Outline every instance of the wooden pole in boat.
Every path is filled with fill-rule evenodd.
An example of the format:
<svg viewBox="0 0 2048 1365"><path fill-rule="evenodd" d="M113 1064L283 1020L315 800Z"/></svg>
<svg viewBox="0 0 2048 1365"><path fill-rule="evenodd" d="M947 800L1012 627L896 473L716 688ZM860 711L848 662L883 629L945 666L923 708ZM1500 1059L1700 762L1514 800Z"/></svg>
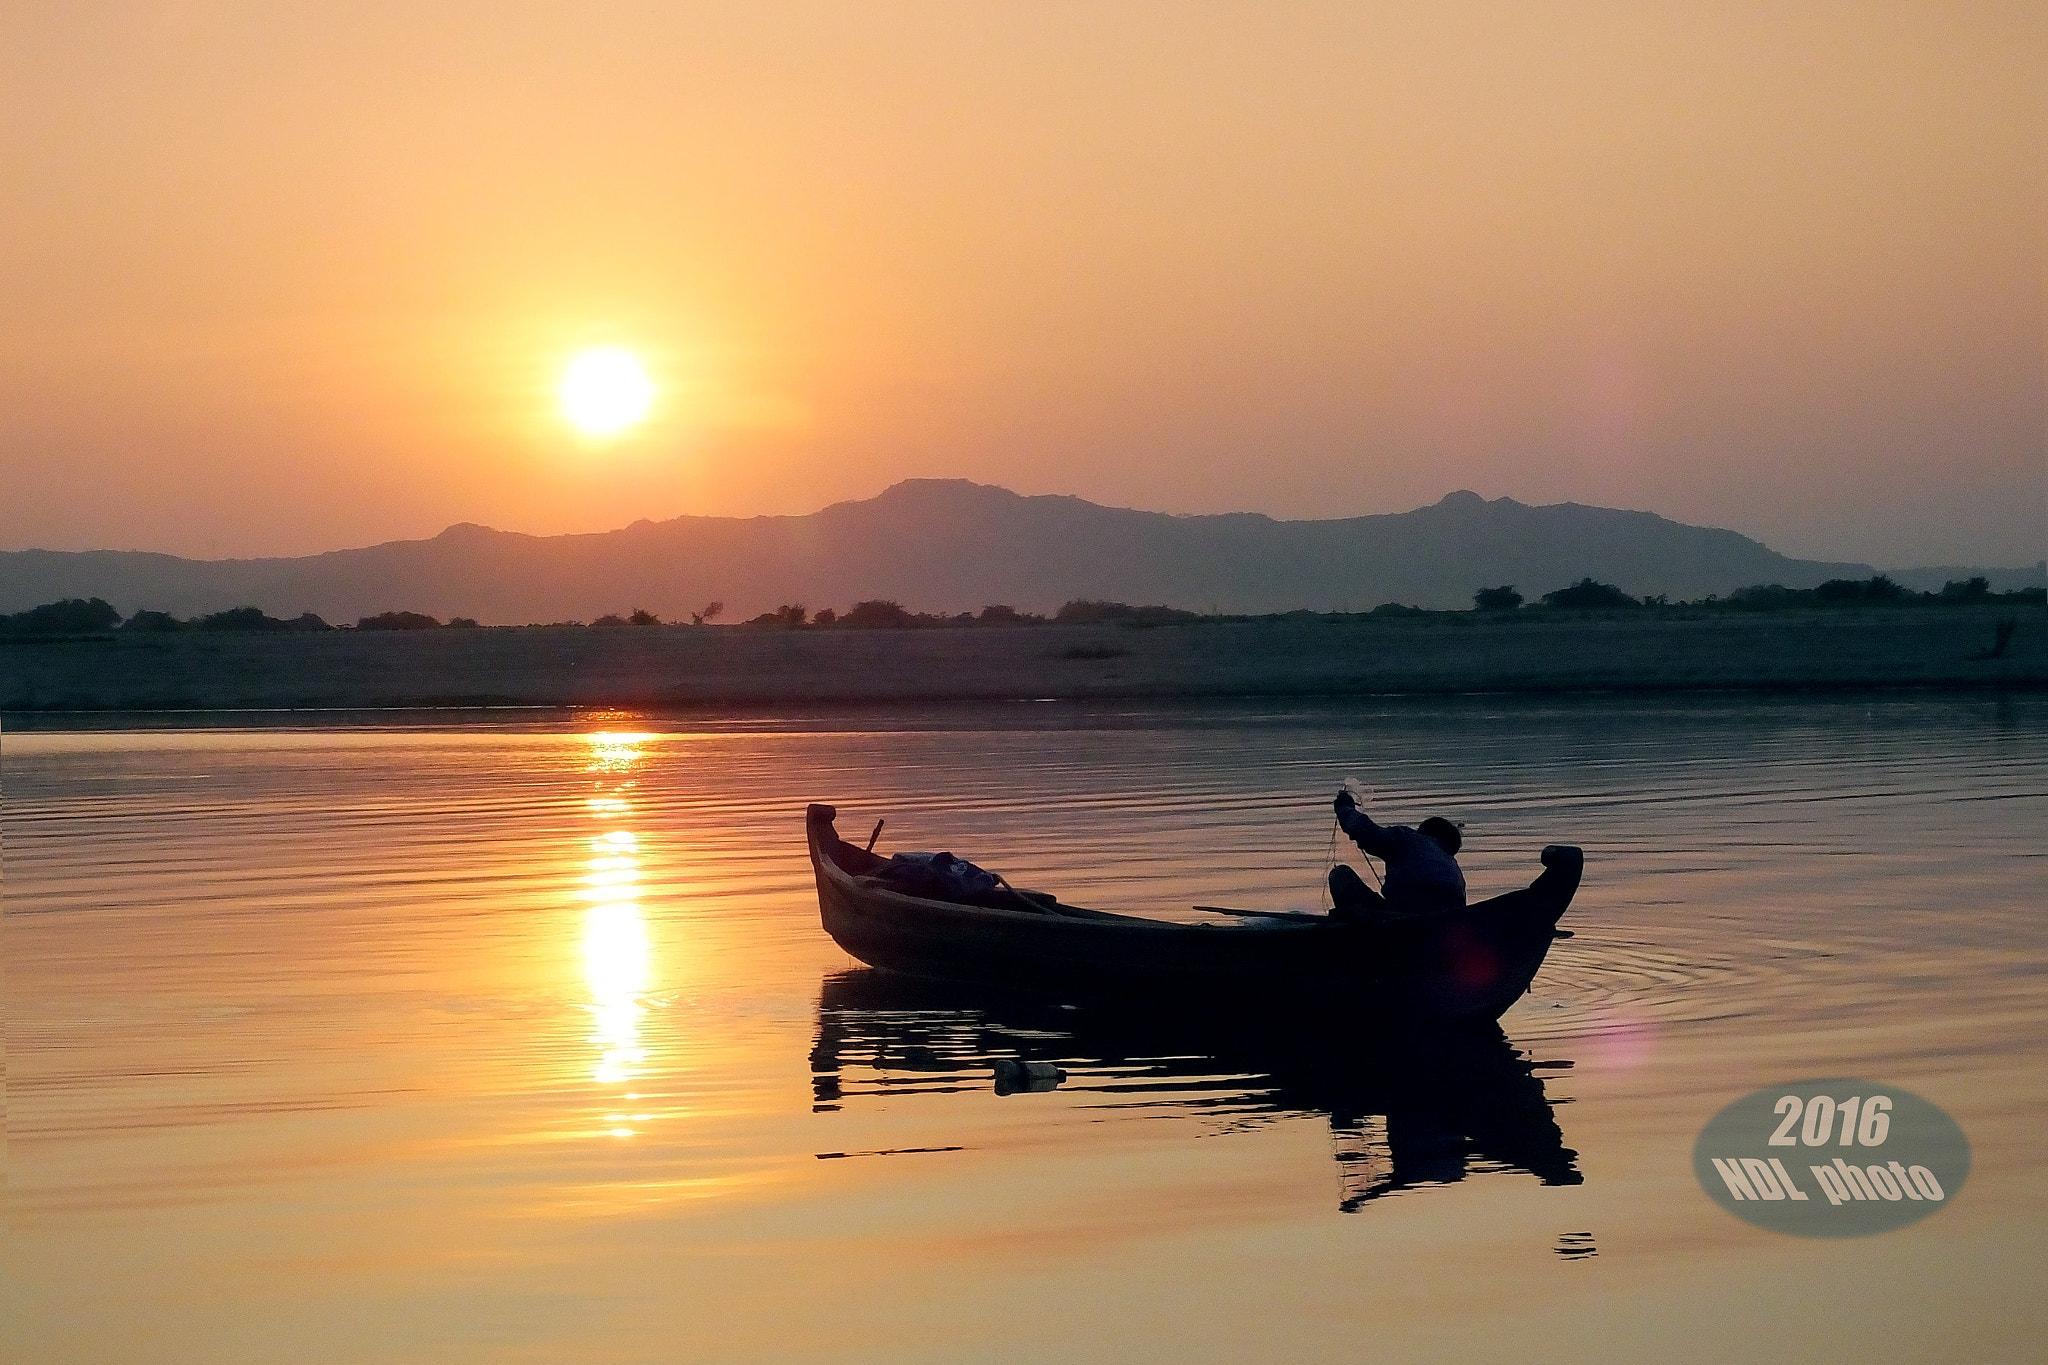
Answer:
<svg viewBox="0 0 2048 1365"><path fill-rule="evenodd" d="M1334 815L1330 838L1322 873L1318 905L1329 912L1334 912L1334 898L1329 886L1329 875L1334 866L1336 841L1340 826Z"/></svg>
<svg viewBox="0 0 2048 1365"><path fill-rule="evenodd" d="M885 823L885 818L878 818L867 843L865 851L871 853Z"/></svg>
<svg viewBox="0 0 2048 1365"><path fill-rule="evenodd" d="M1374 877L1377 888L1384 894L1384 882L1372 858L1361 850L1361 859ZM1356 801L1361 810L1373 801L1376 794L1376 788L1371 786L1363 786L1364 798ZM1363 785L1354 777L1346 777L1345 782L1346 790L1352 790L1356 800L1358 789Z"/></svg>
<svg viewBox="0 0 2048 1365"><path fill-rule="evenodd" d="M1314 915L1296 911L1266 911L1206 905L1193 905L1195 911L1237 916L1315 922L1324 922L1329 918L1325 915Z"/></svg>
<svg viewBox="0 0 2048 1365"><path fill-rule="evenodd" d="M1347 775L1340 784L1340 790L1351 794L1355 805L1361 809L1370 802L1377 789L1360 783L1356 777ZM1329 892L1327 870L1335 864L1335 850L1338 833L1342 823L1334 817L1329 848L1325 862L1324 886L1319 903L1328 902L1329 911L1334 912L1334 896ZM1384 882L1373 860L1361 850L1361 860L1372 875L1380 891L1384 894ZM1364 799L1359 799L1361 790L1364 794Z"/></svg>

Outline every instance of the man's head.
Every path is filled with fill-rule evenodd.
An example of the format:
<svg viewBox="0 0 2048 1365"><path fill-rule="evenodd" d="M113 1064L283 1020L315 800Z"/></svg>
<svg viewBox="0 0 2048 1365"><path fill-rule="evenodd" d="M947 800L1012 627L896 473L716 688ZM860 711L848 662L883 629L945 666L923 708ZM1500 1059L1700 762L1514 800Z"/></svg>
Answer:
<svg viewBox="0 0 2048 1365"><path fill-rule="evenodd" d="M1455 856L1462 846L1462 837L1457 827L1444 817L1431 817L1426 819L1417 827L1418 833L1430 838L1442 847L1446 853Z"/></svg>

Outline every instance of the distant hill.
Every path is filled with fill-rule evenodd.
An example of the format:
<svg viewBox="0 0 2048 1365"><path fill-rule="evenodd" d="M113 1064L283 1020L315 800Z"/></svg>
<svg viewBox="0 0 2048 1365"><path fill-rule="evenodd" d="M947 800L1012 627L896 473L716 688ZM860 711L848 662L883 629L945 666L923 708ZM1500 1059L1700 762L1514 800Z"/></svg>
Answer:
<svg viewBox="0 0 2048 1365"><path fill-rule="evenodd" d="M1070 496L1033 496L959 480L909 480L870 499L840 503L809 515L747 518L684 517L595 534L540 537L457 524L435 537L302 557L208 561L126 551L0 553L0 612L68 597L103 597L126 614L145 608L186 616L250 604L283 618L310 611L339 623L393 608L507 624L581 619L643 607L671 620L721 600L729 622L788 603L843 609L859 599L892 598L916 610L956 612L998 603L1041 612L1080 597L1230 612L1368 608L1389 601L1436 608L1466 607L1477 588L1512 583L1530 598L1588 576L1643 594L1692 599L1764 582L1804 588L1835 577L1869 577L1870 565L1793 560L1733 531L1683 525L1653 514L1568 504L1536 507L1461 491L1412 512L1320 521L1279 521L1256 513L1186 516L1104 507Z"/></svg>

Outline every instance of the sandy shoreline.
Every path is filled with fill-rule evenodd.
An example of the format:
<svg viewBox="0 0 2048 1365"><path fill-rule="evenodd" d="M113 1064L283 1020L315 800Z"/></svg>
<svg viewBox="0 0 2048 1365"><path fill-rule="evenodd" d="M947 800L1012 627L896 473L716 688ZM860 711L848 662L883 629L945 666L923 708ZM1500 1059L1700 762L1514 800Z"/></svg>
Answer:
<svg viewBox="0 0 2048 1365"><path fill-rule="evenodd" d="M2040 688L2048 685L2048 613L1989 607L1878 611L1486 617L1470 614L1394 620L1210 622L1143 629L1116 626L854 631L665 627L619 630L524 628L290 635L184 634L0 643L0 711L35 712L482 706L742 707L792 703L847 704L1017 699L1175 699L1695 689ZM2021 624L2003 658L1983 659L1998 620L2018 614Z"/></svg>

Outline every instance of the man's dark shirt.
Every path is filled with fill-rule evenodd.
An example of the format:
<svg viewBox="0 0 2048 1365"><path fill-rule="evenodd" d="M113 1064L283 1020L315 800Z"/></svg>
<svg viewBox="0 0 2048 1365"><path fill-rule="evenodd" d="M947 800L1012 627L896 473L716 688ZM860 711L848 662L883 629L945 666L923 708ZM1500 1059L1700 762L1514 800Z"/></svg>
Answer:
<svg viewBox="0 0 2048 1365"><path fill-rule="evenodd" d="M1380 858L1386 865L1384 893L1389 905L1397 909L1454 908L1465 905L1466 889L1462 871L1452 855L1433 839L1405 825L1380 826L1355 807L1339 807L1337 818L1342 829L1365 853Z"/></svg>

